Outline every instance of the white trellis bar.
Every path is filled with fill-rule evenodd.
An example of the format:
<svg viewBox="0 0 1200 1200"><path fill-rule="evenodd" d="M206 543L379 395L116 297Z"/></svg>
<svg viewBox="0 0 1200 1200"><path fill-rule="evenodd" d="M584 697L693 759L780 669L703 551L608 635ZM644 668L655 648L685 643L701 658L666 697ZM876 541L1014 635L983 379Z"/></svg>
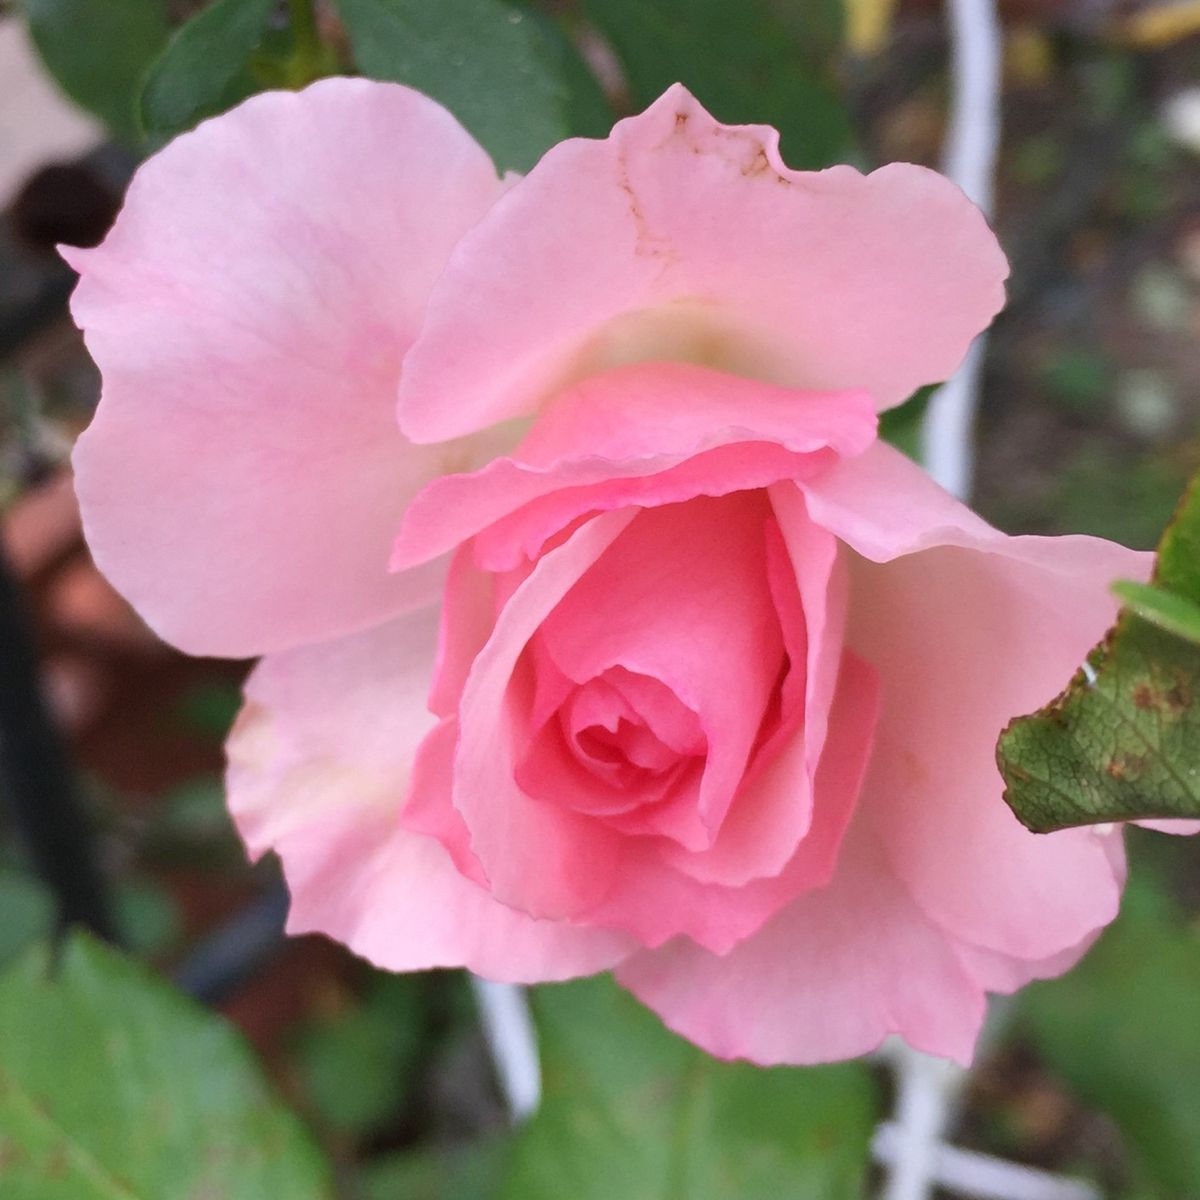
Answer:
<svg viewBox="0 0 1200 1200"><path fill-rule="evenodd" d="M935 1142L929 1167L930 1182L970 1200L1101 1200L1100 1194L1089 1184L1009 1162L1001 1159ZM901 1157L905 1133L894 1122L884 1122L877 1128L872 1145L873 1155L881 1164L890 1165Z"/></svg>
<svg viewBox="0 0 1200 1200"><path fill-rule="evenodd" d="M536 1033L524 988L513 984L498 983L470 976L484 1034L511 1120L518 1124L536 1112L541 1096L541 1075Z"/></svg>

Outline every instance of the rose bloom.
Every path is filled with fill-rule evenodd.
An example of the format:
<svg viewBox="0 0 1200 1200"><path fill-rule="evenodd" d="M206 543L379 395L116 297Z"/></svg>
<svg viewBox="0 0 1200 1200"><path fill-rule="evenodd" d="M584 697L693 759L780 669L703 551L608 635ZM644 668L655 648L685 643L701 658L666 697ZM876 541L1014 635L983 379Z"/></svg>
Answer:
<svg viewBox="0 0 1200 1200"><path fill-rule="evenodd" d="M671 1027L717 1055L800 1064L859 1055L895 1032L919 1049L968 1061L986 997L1065 970L1117 911L1125 868L1119 830L1028 834L1003 804L993 745L1005 721L1050 699L1114 618L1109 580L1146 575L1146 557L1093 538L1004 537L876 437L876 412L949 375L1002 304L1006 261L980 213L943 177L913 165L797 173L782 163L772 129L720 125L679 86L604 139L561 143L525 179L498 178L487 155L442 107L402 86L341 79L255 98L175 141L141 168L106 243L68 256L81 275L73 310L103 375L102 403L74 458L87 535L99 566L163 638L192 654L261 658L229 742L228 803L251 854L278 853L292 894L291 932L321 931L389 970L463 966L497 981L555 980L608 969Z"/></svg>

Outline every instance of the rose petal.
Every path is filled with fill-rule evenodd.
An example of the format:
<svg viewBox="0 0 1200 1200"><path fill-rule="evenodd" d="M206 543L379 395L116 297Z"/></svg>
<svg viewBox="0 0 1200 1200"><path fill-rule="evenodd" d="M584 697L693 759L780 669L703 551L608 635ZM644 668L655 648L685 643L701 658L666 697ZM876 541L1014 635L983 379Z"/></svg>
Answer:
<svg viewBox="0 0 1200 1200"><path fill-rule="evenodd" d="M1144 828L1178 836L1188 836L1200 833L1200 821L1183 819L1140 820L1134 823Z"/></svg>
<svg viewBox="0 0 1200 1200"><path fill-rule="evenodd" d="M1116 604L1107 591L1112 579L1144 576L1150 557L1090 537L1008 538L992 529L927 480L925 474L896 451L882 445L803 486L812 518L876 562L859 560L851 575L849 644L880 670L884 699L876 750L861 804L873 813L893 867L931 918L964 941L1022 959L1045 960L1078 943L1116 914L1121 888L1119 837L1082 829L1037 836L1027 831L1005 806L994 756L997 736L1010 718L1036 709L1054 696L1115 619Z"/></svg>
<svg viewBox="0 0 1200 1200"><path fill-rule="evenodd" d="M679 803L639 810L647 832L660 832L693 851L710 847L742 780L784 660L778 618L771 601L766 572L764 528L770 514L763 494L742 493L724 498L697 497L685 503L643 510L547 617L539 637L561 671L581 685L615 666L661 681L696 715L707 736L707 753L698 803L686 792Z"/></svg>
<svg viewBox="0 0 1200 1200"><path fill-rule="evenodd" d="M982 216L950 181L918 166L893 164L864 177L848 166L815 173L791 171L778 157L776 132L765 127L720 125L679 85L643 113L618 124L606 141L570 140L554 148L459 245L431 298L428 319L400 383L401 426L417 441L435 441L531 412L572 381L620 363L669 360L694 362L781 384L819 390L864 389L885 407L903 400L918 385L948 377L1003 302L1004 259Z"/></svg>
<svg viewBox="0 0 1200 1200"><path fill-rule="evenodd" d="M1078 944L1044 960L1031 960L1012 958L994 951L956 942L956 952L964 967L975 981L988 992L1010 995L1034 980L1056 978L1075 966L1092 946L1099 935L1098 930Z"/></svg>
<svg viewBox="0 0 1200 1200"><path fill-rule="evenodd" d="M544 555L503 606L490 637L473 664L458 708L461 730L452 801L470 829L471 844L498 899L533 916L556 919L574 915L594 905L611 884L617 861L618 836L593 819L528 797L514 782L515 759L521 748L512 734L528 713L533 695L514 674L526 647L551 610L633 519L634 512L604 514L581 526L562 545Z"/></svg>
<svg viewBox="0 0 1200 1200"><path fill-rule="evenodd" d="M659 491L678 499L715 487L724 492L756 487L828 466L834 457L862 453L875 437L876 421L871 400L864 392L816 393L784 389L684 364L654 363L609 371L581 382L543 414L511 457L498 459L473 475L450 475L433 482L418 496L406 514L394 550L393 567L402 568L433 558L508 516L530 510L541 541L585 511L653 502ZM531 540L523 522L503 535L503 541ZM710 450L742 444L744 451L708 456Z"/></svg>
<svg viewBox="0 0 1200 1200"><path fill-rule="evenodd" d="M682 939L629 958L617 969L617 979L676 1031L720 1058L747 1058L760 1064L811 1064L858 1056L876 1048L888 1035L899 1034L914 1047L968 1064L984 1013L984 993L960 963L948 938L924 916L891 870L886 856L869 829L856 823L843 845L832 883L795 899L756 933L721 957Z"/></svg>
<svg viewBox="0 0 1200 1200"><path fill-rule="evenodd" d="M438 585L437 569L396 578L385 571L389 547L407 501L435 475L483 460L483 446L413 447L394 425L394 393L401 360L415 335L431 287L453 245L501 191L489 158L448 113L427 98L400 86L336 78L297 93L267 93L177 139L138 170L115 228L99 249L67 253L81 274L72 309L104 378L97 418L79 442L73 462L89 543L100 567L160 635L191 653L245 656L352 631L433 599Z"/></svg>
<svg viewBox="0 0 1200 1200"><path fill-rule="evenodd" d="M658 946L677 934L684 934L715 954L723 954L762 926L763 922L800 894L825 885L834 874L841 842L854 809L865 771L878 710L878 680L871 667L847 653L843 663L836 701L836 729L826 748L817 785L819 799L810 829L783 869L773 876L751 880L743 886L728 887L703 881L674 867L658 845L646 839L628 839L624 844L618 884L588 916L588 920L632 932L647 946ZM803 739L795 739L760 777L763 787L787 786L796 771L785 764L788 756L804 757Z"/></svg>
<svg viewBox="0 0 1200 1200"><path fill-rule="evenodd" d="M801 495L790 484L771 489L772 506L779 522L768 525L766 550L771 591L792 665L781 689L784 723L766 746L760 747L713 845L701 853L690 853L679 847L668 847L663 854L672 864L700 880L735 885L780 872L808 831L812 815L816 771L824 745L829 712L842 658L842 636L845 620L845 571L838 562L837 540L808 520ZM787 579L774 578L786 570Z"/></svg>
<svg viewBox="0 0 1200 1200"><path fill-rule="evenodd" d="M566 978L610 967L633 947L629 938L612 932L533 920L502 905L457 871L436 840L400 827L398 816L418 742L433 720L423 706L433 647L434 613L425 611L337 641L282 652L264 659L247 683L247 705L229 741L229 803L238 827L255 857L272 848L279 853L292 897L289 933L325 932L381 967L397 971L462 965L490 978L523 981ZM448 768L444 762L426 765L444 779Z"/></svg>

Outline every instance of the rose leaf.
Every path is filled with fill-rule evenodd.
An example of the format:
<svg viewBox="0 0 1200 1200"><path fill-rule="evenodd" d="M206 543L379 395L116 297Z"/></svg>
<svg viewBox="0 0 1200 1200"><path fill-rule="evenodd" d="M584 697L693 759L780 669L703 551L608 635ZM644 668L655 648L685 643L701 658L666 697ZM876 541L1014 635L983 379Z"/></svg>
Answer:
<svg viewBox="0 0 1200 1200"><path fill-rule="evenodd" d="M996 758L1006 784L1005 799L1019 819L1035 833L1100 822L1200 817L1200 475L1192 483L1160 543L1152 585L1117 583L1114 589L1126 605L1114 627L1061 694L1038 712L1012 721L999 738Z"/></svg>
<svg viewBox="0 0 1200 1200"><path fill-rule="evenodd" d="M290 1200L328 1200L332 1193L328 1166L296 1118L271 1094L246 1044L221 1018L211 1015L146 969L81 933L70 938L55 964L43 948L34 948L0 976L0 1195L55 1200L163 1200L167 1197L219 1196L226 1200L286 1197Z"/></svg>

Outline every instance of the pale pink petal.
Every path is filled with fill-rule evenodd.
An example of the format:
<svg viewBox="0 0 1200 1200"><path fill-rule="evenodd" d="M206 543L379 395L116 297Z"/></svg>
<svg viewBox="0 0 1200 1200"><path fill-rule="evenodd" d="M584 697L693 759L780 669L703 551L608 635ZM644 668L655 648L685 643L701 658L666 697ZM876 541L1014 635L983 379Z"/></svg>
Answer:
<svg viewBox="0 0 1200 1200"><path fill-rule="evenodd" d="M76 478L89 544L101 568L161 636L192 653L246 656L353 631L434 598L438 570L391 577L386 570L390 544L407 501L431 478L487 457L472 445L414 448L395 427L394 396L401 360L415 336L430 288L455 243L501 191L489 159L448 113L426 97L396 85L337 78L302 91L265 94L179 138L139 169L114 229L99 249L68 253L81 275L72 309L103 376L101 407L75 453Z"/></svg>
<svg viewBox="0 0 1200 1200"><path fill-rule="evenodd" d="M825 394L784 389L684 364L650 363L606 372L583 381L544 412L510 458L500 458L473 475L451 475L435 481L418 496L406 514L394 552L393 567L404 567L433 558L519 510L535 507L534 524L544 537L590 507L609 509L621 504L654 502L649 494L666 484L673 498L686 499L697 473L686 469L687 461L720 447L754 443L739 455L711 456L701 485L726 492L763 486L768 482L826 467L837 457L862 453L875 437L876 422L871 398L862 393ZM686 465L673 480L647 479L679 467ZM530 536L508 532L505 541Z"/></svg>
<svg viewBox="0 0 1200 1200"><path fill-rule="evenodd" d="M311 828L307 837L284 842L279 848L293 897L287 928L290 934L319 932L338 940L379 967L399 972L437 967L463 967L491 980L526 983L559 980L605 970L625 958L636 946L628 935L602 929L534 919L496 902L486 890L460 875L437 840L399 828L393 821L334 812Z"/></svg>
<svg viewBox="0 0 1200 1200"><path fill-rule="evenodd" d="M453 554L444 586L437 655L429 697L429 709L444 718L456 712L458 702L475 658L486 643L494 625L497 610L496 579L491 573L480 570L474 562L471 544L465 544Z"/></svg>
<svg viewBox="0 0 1200 1200"><path fill-rule="evenodd" d="M1148 820L1133 822L1141 827L1178 836L1188 836L1200 833L1200 821L1183 819L1162 819L1160 820Z"/></svg>
<svg viewBox="0 0 1200 1200"><path fill-rule="evenodd" d="M531 412L572 381L622 362L689 361L785 385L819 390L864 389L884 407L900 402L920 384L946 378L1003 303L1004 257L980 213L953 184L925 168L895 163L866 176L845 165L816 173L791 171L779 158L776 132L762 126L721 126L678 85L642 114L619 123L606 141L572 140L555 147L458 246L430 302L429 318L400 383L401 424L414 439L433 442Z"/></svg>
<svg viewBox="0 0 1200 1200"><path fill-rule="evenodd" d="M1000 540L1002 535L944 489L903 454L885 442L877 441L861 455L862 465L856 469L843 462L832 465L813 485L804 487L806 509L815 523L836 535L864 557L881 563L930 547L952 544L972 546L984 541Z"/></svg>
<svg viewBox="0 0 1200 1200"><path fill-rule="evenodd" d="M533 698L528 659L524 671L516 670L531 639L553 608L631 521L634 511L604 514L581 526L562 545L544 555L504 605L489 639L473 663L459 706L460 735L452 800L470 831L471 845L497 898L538 918L560 918L575 915L594 905L611 885L619 848L619 836L590 817L530 798L514 782L515 761L522 748L514 734L527 718Z"/></svg>
<svg viewBox="0 0 1200 1200"><path fill-rule="evenodd" d="M1029 960L1010 957L995 951L955 941L955 949L960 961L970 976L986 991L999 994L1012 994L1034 980L1056 978L1075 966L1093 945L1100 933L1099 929L1077 944L1043 960Z"/></svg>
<svg viewBox="0 0 1200 1200"><path fill-rule="evenodd" d="M589 455L617 462L662 455L681 458L735 440L774 442L800 454L831 448L843 457L862 453L873 441L877 426L872 397L864 391L817 391L783 387L686 363L648 362L608 370L580 381L539 416L513 456L531 467L547 469Z"/></svg>
<svg viewBox="0 0 1200 1200"><path fill-rule="evenodd" d="M1033 711L1056 695L1115 618L1116 606L1107 589L1112 579L1144 576L1149 557L1092 538L1008 538L991 529L926 480L924 474L895 451L880 445L851 463L843 463L804 487L811 516L865 556L851 568L849 644L881 672L883 707L876 748L861 804L876 823L892 865L929 917L964 941L1021 959L1045 960L1079 943L1116 914L1121 888L1119 836L1081 829L1038 836L1027 831L1004 804L994 748L1000 731L1012 717Z"/></svg>
<svg viewBox="0 0 1200 1200"><path fill-rule="evenodd" d="M265 658L247 683L247 704L229 741L229 807L252 854L274 849L280 856L292 898L289 932L324 932L382 967L397 971L462 965L494 979L525 981L565 978L606 968L625 956L634 944L621 934L533 920L502 905L458 872L437 840L402 828L398 820L419 740L434 721L424 706L434 643L435 613L413 615L337 641L285 651ZM430 764L445 775L447 764Z"/></svg>
<svg viewBox="0 0 1200 1200"><path fill-rule="evenodd" d="M763 1065L817 1063L858 1056L876 1048L888 1035L898 1034L916 1048L968 1064L984 1014L984 992L959 962L950 940L914 904L869 830L855 824L844 843L832 882L791 902L756 933L723 955L716 955L684 939L630 957L617 970L617 978L677 1032L722 1058L746 1058Z"/></svg>
<svg viewBox="0 0 1200 1200"><path fill-rule="evenodd" d="M414 755L406 798L397 818L406 830L432 837L442 844L460 874L486 889L487 881L481 865L470 847L469 831L451 800L454 764L459 732L457 719L443 719L423 740Z"/></svg>
<svg viewBox="0 0 1200 1200"><path fill-rule="evenodd" d="M691 500L698 496L723 496L762 489L782 480L800 480L826 470L835 459L831 450L801 455L770 442L740 442L717 447L675 464L659 462L664 469L654 472L652 459L638 462L640 473L622 477L620 465L591 465L590 470L610 477L581 487L568 484L538 497L482 531L473 540L477 562L488 569L503 572L514 568L525 558L535 558L560 531L587 514L633 507L652 508ZM485 486L499 496L505 492L502 477L487 479ZM442 491L439 480L414 501L414 509L423 498ZM580 468L574 463L562 470L560 477L569 480ZM492 465L499 468L506 460L500 459ZM486 471L475 477L484 483Z"/></svg>

